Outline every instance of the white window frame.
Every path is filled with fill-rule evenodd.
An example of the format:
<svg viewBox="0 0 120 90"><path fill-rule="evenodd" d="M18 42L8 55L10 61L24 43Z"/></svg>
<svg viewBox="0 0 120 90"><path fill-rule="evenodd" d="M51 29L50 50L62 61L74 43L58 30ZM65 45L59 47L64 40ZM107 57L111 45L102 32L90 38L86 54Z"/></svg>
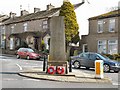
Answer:
<svg viewBox="0 0 120 90"><path fill-rule="evenodd" d="M83 44L83 45L82 49L83 47L82 51L85 52L86 52L86 48L88 45L87 44Z"/></svg>
<svg viewBox="0 0 120 90"><path fill-rule="evenodd" d="M103 31L103 20L99 20L97 24L97 31L98 33L102 33Z"/></svg>
<svg viewBox="0 0 120 90"><path fill-rule="evenodd" d="M115 32L115 19L110 19L109 22L109 32Z"/></svg>
<svg viewBox="0 0 120 90"><path fill-rule="evenodd" d="M10 50L13 50L14 48L14 39L12 38L10 38Z"/></svg>
<svg viewBox="0 0 120 90"><path fill-rule="evenodd" d="M15 33L14 32L14 26L15 25L11 26L11 34Z"/></svg>
<svg viewBox="0 0 120 90"><path fill-rule="evenodd" d="M47 20L43 20L42 25L43 30L44 29L48 29L48 21Z"/></svg>
<svg viewBox="0 0 120 90"><path fill-rule="evenodd" d="M98 45L97 51L98 49L98 53L107 53L107 40L98 40L98 44L97 47ZM100 51L100 47L99 49L100 46L104 47L105 45L105 51ZM100 43L100 42L104 42L105 43Z"/></svg>
<svg viewBox="0 0 120 90"><path fill-rule="evenodd" d="M5 35L6 30L5 32L5 26L2 26L2 30L1 33Z"/></svg>
<svg viewBox="0 0 120 90"><path fill-rule="evenodd" d="M111 54L117 54L118 52L118 40L114 39L112 40L108 40L108 53ZM110 46L114 46L112 45L116 45L116 52L112 52L113 50L110 51ZM111 41L115 41L115 43L111 43Z"/></svg>
<svg viewBox="0 0 120 90"><path fill-rule="evenodd" d="M5 26L1 26L1 46L0 44L1 48L5 48L5 38L6 40L5 31L6 33L5 29L6 31Z"/></svg>
<svg viewBox="0 0 120 90"><path fill-rule="evenodd" d="M28 23L24 23L23 26L24 33L25 32L29 30L27 30L28 28Z"/></svg>

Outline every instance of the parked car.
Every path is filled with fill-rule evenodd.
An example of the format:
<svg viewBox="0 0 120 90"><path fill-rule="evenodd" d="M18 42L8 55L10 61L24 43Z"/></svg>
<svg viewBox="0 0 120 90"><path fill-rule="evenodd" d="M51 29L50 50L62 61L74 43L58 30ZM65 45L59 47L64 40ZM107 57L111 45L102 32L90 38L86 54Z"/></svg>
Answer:
<svg viewBox="0 0 120 90"><path fill-rule="evenodd" d="M35 51L33 49L29 48L19 48L17 51L17 56L18 60L20 58L25 58L29 60L30 59L40 59L41 55L37 53L35 53Z"/></svg>
<svg viewBox="0 0 120 90"><path fill-rule="evenodd" d="M86 69L93 68L95 67L95 60L103 60L104 64L103 63L104 72L109 72L110 70L114 70L114 72L119 72L120 70L120 62L113 60L109 59L109 58L98 53L90 52L84 52L86 53L82 53L76 56L72 56L71 58L72 60L72 64L74 67L75 68L80 68L82 66L86 67Z"/></svg>

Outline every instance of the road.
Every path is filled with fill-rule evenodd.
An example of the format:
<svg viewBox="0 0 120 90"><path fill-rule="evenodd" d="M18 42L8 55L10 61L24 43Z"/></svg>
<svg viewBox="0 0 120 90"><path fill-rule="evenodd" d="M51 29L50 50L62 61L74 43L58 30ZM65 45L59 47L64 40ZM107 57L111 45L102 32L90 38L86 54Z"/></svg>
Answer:
<svg viewBox="0 0 120 90"><path fill-rule="evenodd" d="M18 73L24 70L24 69L37 68L42 68L42 65L43 61L30 60L20 59L16 59L16 57L10 57L4 56L0 56L0 62L2 65L0 65L1 66L2 66L2 68L0 72L0 75L2 75L2 78L0 78L2 82L2 88L102 88L100 87L105 88L118 88L118 84L116 84L117 80L118 80L118 74L116 73L110 73L104 74L107 76L111 78L113 83L114 81L115 83L114 85L114 83L110 84L106 83L77 83L61 82L51 81L43 80L33 79L19 76ZM81 70L87 73L94 73L94 71L93 70L77 69L78 70L74 69L73 70L78 72L79 71Z"/></svg>

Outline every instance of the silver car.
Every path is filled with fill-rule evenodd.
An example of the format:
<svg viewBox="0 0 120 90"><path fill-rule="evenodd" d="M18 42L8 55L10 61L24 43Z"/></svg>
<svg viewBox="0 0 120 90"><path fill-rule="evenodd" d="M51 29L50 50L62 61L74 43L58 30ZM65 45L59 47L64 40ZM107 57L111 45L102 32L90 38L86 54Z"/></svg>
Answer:
<svg viewBox="0 0 120 90"><path fill-rule="evenodd" d="M86 69L93 68L95 67L95 60L103 60L104 64L103 66L104 70L104 72L109 72L110 70L114 70L114 72L119 72L120 70L120 62L113 60L112 60L107 57L97 53L91 52L84 52L86 53L82 53L76 56L72 56L71 58L72 60L72 64L74 67L75 68L80 68L82 66L86 67Z"/></svg>

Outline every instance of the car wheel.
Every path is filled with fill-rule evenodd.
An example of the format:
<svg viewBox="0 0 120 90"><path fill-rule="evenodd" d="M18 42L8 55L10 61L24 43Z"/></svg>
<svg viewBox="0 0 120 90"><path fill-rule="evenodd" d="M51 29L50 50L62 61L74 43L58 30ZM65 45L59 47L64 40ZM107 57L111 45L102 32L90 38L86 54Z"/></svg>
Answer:
<svg viewBox="0 0 120 90"><path fill-rule="evenodd" d="M17 60L18 59L21 57L17 54L16 58L17 56Z"/></svg>
<svg viewBox="0 0 120 90"><path fill-rule="evenodd" d="M118 73L120 71L118 70L114 70L115 73Z"/></svg>
<svg viewBox="0 0 120 90"><path fill-rule="evenodd" d="M87 71L89 68L90 67L86 67Z"/></svg>
<svg viewBox="0 0 120 90"><path fill-rule="evenodd" d="M79 61L75 61L74 64L74 68L80 68L80 62Z"/></svg>
<svg viewBox="0 0 120 90"><path fill-rule="evenodd" d="M110 66L108 64L104 64L103 66L104 72L109 72L110 70Z"/></svg>
<svg viewBox="0 0 120 90"><path fill-rule="evenodd" d="M27 56L27 60L31 59L29 58L31 57Z"/></svg>

